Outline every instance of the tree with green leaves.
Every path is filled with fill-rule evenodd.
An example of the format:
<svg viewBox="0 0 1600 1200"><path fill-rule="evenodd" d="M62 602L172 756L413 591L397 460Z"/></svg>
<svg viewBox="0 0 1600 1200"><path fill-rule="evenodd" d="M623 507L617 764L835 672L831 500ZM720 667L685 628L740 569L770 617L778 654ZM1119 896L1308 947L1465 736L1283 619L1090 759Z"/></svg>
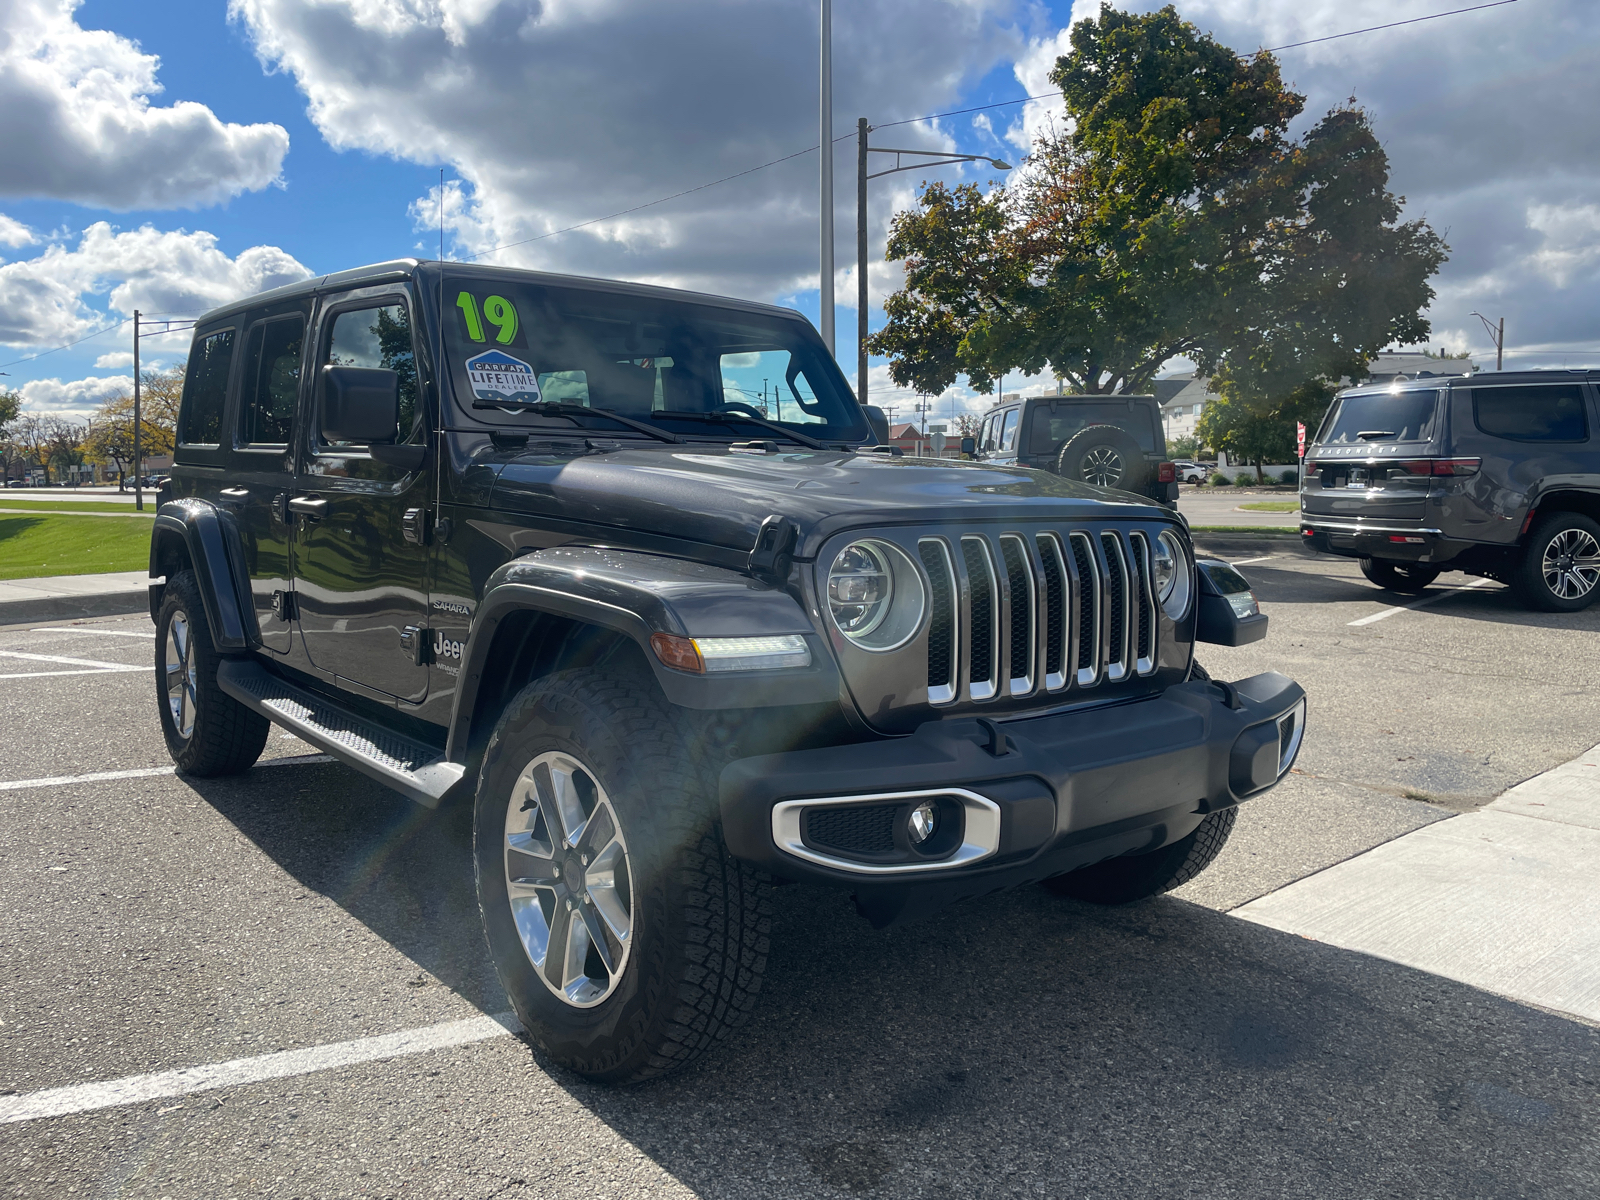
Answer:
<svg viewBox="0 0 1600 1200"><path fill-rule="evenodd" d="M1070 51L1050 74L1065 101L1067 128L1041 136L1015 183L983 192L974 185L926 187L915 209L895 216L887 256L905 262L905 286L886 301L887 324L868 345L888 358L897 384L937 393L963 374L983 393L1005 372L1053 372L1075 392L1146 393L1162 363L1180 354L1192 360L1221 393L1262 411L1309 380L1364 376L1367 360L1385 345L1424 338L1429 326L1419 313L1434 294L1426 282L1444 259L1445 246L1424 222L1399 223L1399 202L1387 189L1387 161L1364 113L1352 104L1332 111L1297 141L1287 131L1305 101L1283 84L1275 58L1265 52L1242 57L1181 19L1171 5L1151 14L1127 14L1102 4L1098 17L1073 26Z"/></svg>

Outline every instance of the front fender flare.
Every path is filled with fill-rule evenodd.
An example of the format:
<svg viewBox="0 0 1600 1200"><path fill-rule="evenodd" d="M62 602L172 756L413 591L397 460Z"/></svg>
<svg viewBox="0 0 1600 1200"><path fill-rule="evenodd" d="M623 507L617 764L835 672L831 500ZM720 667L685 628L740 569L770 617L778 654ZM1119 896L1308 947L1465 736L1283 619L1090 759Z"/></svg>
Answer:
<svg viewBox="0 0 1600 1200"><path fill-rule="evenodd" d="M839 702L841 682L833 656L800 605L789 593L723 568L639 552L579 547L540 550L508 562L490 576L472 621L456 695L448 757L458 761L474 721L476 702L500 622L513 613L532 610L616 631L637 643L669 702L692 709L735 709ZM666 667L657 659L648 642L658 632L694 637L725 637L797 634L806 638L812 658L810 667L701 675Z"/></svg>
<svg viewBox="0 0 1600 1200"><path fill-rule="evenodd" d="M224 652L249 650L261 642L244 566L244 556L237 529L230 516L206 501L189 498L163 503L156 515L152 532L149 570L152 579L166 573L162 566L164 539L178 538L186 548L189 561L194 569L216 648ZM158 592L152 588L152 610L158 607Z"/></svg>

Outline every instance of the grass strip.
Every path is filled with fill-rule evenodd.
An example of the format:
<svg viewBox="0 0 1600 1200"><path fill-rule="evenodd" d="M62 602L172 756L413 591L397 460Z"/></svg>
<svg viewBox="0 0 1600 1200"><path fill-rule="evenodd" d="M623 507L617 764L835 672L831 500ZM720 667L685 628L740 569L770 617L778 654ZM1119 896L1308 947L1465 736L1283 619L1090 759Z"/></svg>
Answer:
<svg viewBox="0 0 1600 1200"><path fill-rule="evenodd" d="M1250 511L1275 512L1280 513L1295 512L1299 510L1299 501L1263 501L1244 503L1236 507L1243 510Z"/></svg>
<svg viewBox="0 0 1600 1200"><path fill-rule="evenodd" d="M132 520L122 522L93 517L50 514L0 515L0 579L8 579L131 571L148 567L151 527L146 521Z"/></svg>
<svg viewBox="0 0 1600 1200"><path fill-rule="evenodd" d="M65 501L12 499L0 491L0 508L66 514L74 512L92 512L115 513L130 515L153 515L155 507L148 499L145 513L139 513L132 503L101 502L69 500Z"/></svg>
<svg viewBox="0 0 1600 1200"><path fill-rule="evenodd" d="M1194 525L1190 527L1191 533L1215 533L1246 534L1267 537L1298 537L1298 529L1293 526L1272 526Z"/></svg>

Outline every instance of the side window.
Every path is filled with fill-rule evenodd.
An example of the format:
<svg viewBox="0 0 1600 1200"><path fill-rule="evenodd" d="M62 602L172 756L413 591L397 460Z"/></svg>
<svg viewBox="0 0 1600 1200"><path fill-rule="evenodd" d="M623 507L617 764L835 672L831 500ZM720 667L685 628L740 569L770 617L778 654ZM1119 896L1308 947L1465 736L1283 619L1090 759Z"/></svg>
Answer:
<svg viewBox="0 0 1600 1200"><path fill-rule="evenodd" d="M1004 423L1001 431L999 448L1002 453L1010 452L1015 449L1018 422L1020 410L1014 408L1007 411L1004 415Z"/></svg>
<svg viewBox="0 0 1600 1200"><path fill-rule="evenodd" d="M399 381L401 441L415 435L418 410L417 374L407 310L403 304L396 302L341 312L335 316L322 365L388 369L396 372Z"/></svg>
<svg viewBox="0 0 1600 1200"><path fill-rule="evenodd" d="M301 372L304 320L296 316L255 325L248 336L244 378L242 382L238 437L239 445L284 447L290 442Z"/></svg>
<svg viewBox="0 0 1600 1200"><path fill-rule="evenodd" d="M207 336L196 342L191 351L183 393L179 435L180 444L214 446L220 444L224 404L234 345L235 330L228 329Z"/></svg>
<svg viewBox="0 0 1600 1200"><path fill-rule="evenodd" d="M1475 422L1481 431L1494 437L1524 441L1580 442L1587 439L1588 433L1582 389L1576 384L1473 388L1473 405Z"/></svg>
<svg viewBox="0 0 1600 1200"><path fill-rule="evenodd" d="M993 436L995 424L995 417L991 415L984 418L977 441L979 452L987 452L993 450Z"/></svg>

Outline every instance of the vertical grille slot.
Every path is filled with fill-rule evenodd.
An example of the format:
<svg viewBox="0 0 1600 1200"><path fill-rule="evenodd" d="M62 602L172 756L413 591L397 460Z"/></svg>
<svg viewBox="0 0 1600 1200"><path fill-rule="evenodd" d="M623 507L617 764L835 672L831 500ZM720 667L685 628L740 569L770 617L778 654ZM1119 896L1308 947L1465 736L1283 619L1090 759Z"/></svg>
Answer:
<svg viewBox="0 0 1600 1200"><path fill-rule="evenodd" d="M1134 653L1136 674L1143 675L1153 672L1156 665L1156 636L1155 589L1151 561L1151 551L1146 534L1137 532L1130 535L1129 541L1134 562L1136 578L1134 582L1136 618Z"/></svg>
<svg viewBox="0 0 1600 1200"><path fill-rule="evenodd" d="M1001 554L1009 585L1009 693L1014 696L1032 692L1035 670L1035 627L1036 598L1033 571L1026 545L1018 535L1002 535L999 540Z"/></svg>
<svg viewBox="0 0 1600 1200"><path fill-rule="evenodd" d="M970 697L974 700L992 699L998 692L998 672L997 654L999 605L997 581L986 539L979 537L964 537L960 543L969 583L970 640L971 652L968 676Z"/></svg>
<svg viewBox="0 0 1600 1200"><path fill-rule="evenodd" d="M1128 673L1129 606L1130 593L1128 565L1121 541L1115 534L1105 533L1100 536L1108 570L1108 588L1107 603L1109 610L1106 653L1107 682L1116 683L1125 679Z"/></svg>
<svg viewBox="0 0 1600 1200"><path fill-rule="evenodd" d="M1058 539L1051 534L1037 536L1036 542L1040 563L1045 602L1044 621L1044 686L1048 692L1063 688L1067 681L1066 657L1069 651L1068 626L1068 577Z"/></svg>
<svg viewBox="0 0 1600 1200"><path fill-rule="evenodd" d="M955 574L948 547L942 540L929 538L919 541L918 551L930 582L930 623L928 635L928 692L930 704L944 704L954 700L957 693L958 632L957 628Z"/></svg>
<svg viewBox="0 0 1600 1200"><path fill-rule="evenodd" d="M1079 584L1077 611L1077 652L1075 658L1075 675L1078 686L1085 687L1097 682L1099 675L1101 628L1100 612L1102 592L1100 572L1087 534L1073 533L1069 539Z"/></svg>

